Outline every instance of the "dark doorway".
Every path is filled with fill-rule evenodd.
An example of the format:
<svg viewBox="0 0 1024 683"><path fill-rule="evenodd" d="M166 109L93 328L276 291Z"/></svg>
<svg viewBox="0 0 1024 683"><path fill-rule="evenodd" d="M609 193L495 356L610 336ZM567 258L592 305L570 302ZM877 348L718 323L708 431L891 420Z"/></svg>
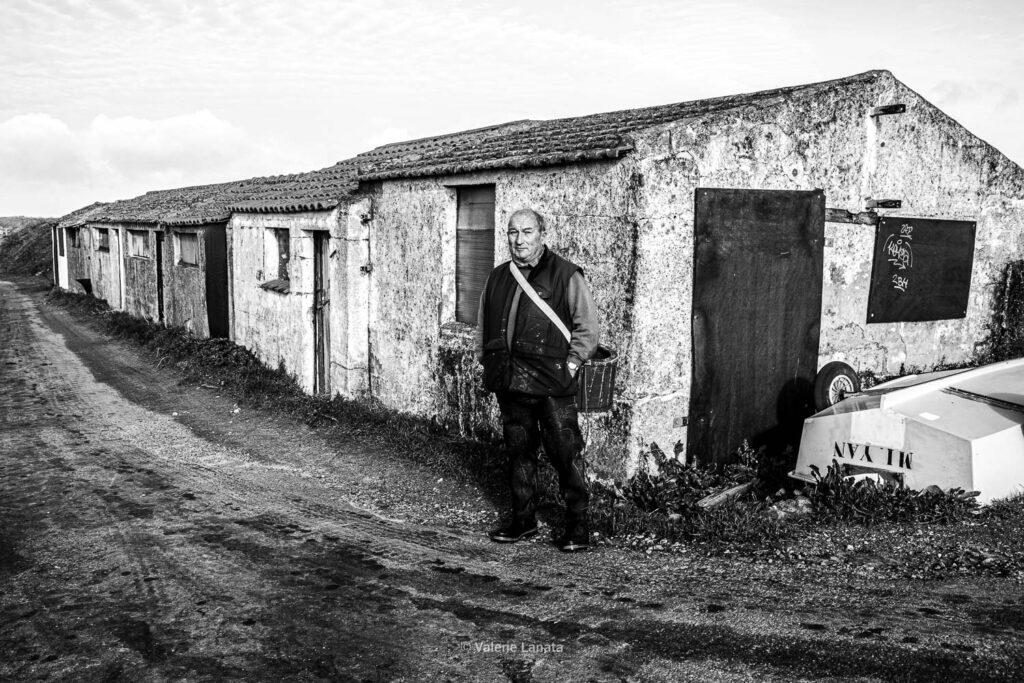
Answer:
<svg viewBox="0 0 1024 683"><path fill-rule="evenodd" d="M156 246L155 252L156 256L156 282L158 313L158 322L163 323L165 318L164 307L164 282L163 273L164 233L160 232L155 232Z"/></svg>
<svg viewBox="0 0 1024 683"><path fill-rule="evenodd" d="M228 306L228 287L226 235L226 226L208 226L203 233L206 254L205 263L205 272L208 326L210 338L225 338L229 337Z"/></svg>
<svg viewBox="0 0 1024 683"><path fill-rule="evenodd" d="M329 323L330 319L329 246L329 232L318 231L313 233L314 241L313 325L314 329L314 392L318 394L330 394L330 344Z"/></svg>
<svg viewBox="0 0 1024 683"><path fill-rule="evenodd" d="M52 259L52 278L53 284L58 286L60 285L59 276L59 271L58 248L60 233L56 226L51 226L51 233Z"/></svg>
<svg viewBox="0 0 1024 683"><path fill-rule="evenodd" d="M688 435L688 455L700 462L730 462L744 439L756 440L759 435L799 439L800 425L813 401L811 389L817 367L821 307L824 221L824 196L822 191L779 191L699 188L696 192L693 312L693 368Z"/></svg>

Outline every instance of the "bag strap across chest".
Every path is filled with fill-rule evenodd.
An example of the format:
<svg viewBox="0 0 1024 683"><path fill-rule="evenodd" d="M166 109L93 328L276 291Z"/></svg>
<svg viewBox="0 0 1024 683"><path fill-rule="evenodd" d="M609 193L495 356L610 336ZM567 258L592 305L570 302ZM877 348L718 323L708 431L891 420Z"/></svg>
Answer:
<svg viewBox="0 0 1024 683"><path fill-rule="evenodd" d="M511 272L517 283L526 295L530 298L534 305L544 313L559 330L564 336L567 342L571 342L571 333L563 322L551 307L542 299L516 266L515 263L510 261L509 266Z"/></svg>

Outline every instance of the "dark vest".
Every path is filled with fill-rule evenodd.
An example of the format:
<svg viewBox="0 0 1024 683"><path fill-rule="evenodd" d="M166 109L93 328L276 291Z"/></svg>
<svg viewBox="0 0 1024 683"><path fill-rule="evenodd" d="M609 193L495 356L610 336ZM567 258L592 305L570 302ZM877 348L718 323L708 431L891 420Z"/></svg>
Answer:
<svg viewBox="0 0 1024 683"><path fill-rule="evenodd" d="M510 349L508 342L509 314L518 285L510 270L509 261L492 270L486 288L483 327L484 353L484 385L490 391L510 391L543 396L567 396L576 393L577 384L565 365L570 344L558 329L525 293L520 294ZM569 330L573 329L567 294L569 279L582 269L546 248L538 264L529 272L527 278L539 295L556 313Z"/></svg>

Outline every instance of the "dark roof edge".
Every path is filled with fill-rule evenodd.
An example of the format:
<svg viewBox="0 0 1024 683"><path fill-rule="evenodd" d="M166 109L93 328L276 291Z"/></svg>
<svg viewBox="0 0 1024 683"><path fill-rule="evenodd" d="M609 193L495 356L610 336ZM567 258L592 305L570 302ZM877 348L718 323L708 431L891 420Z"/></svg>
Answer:
<svg viewBox="0 0 1024 683"><path fill-rule="evenodd" d="M566 122L578 119L589 118L593 116L606 116L646 110L660 109L674 106L690 104L698 102L705 103L726 102L730 100L736 100L736 108L748 105L748 98L766 99L776 95L785 95L801 90L818 88L843 83L853 83L873 81L886 76L896 78L886 69L875 69L848 76L831 79L823 81L780 87L744 93L736 93L712 97L633 108L623 109L540 121L546 123Z"/></svg>
<svg viewBox="0 0 1024 683"><path fill-rule="evenodd" d="M341 204L343 198L339 197L328 200L322 199L302 201L282 201L278 203L256 200L251 203L242 202L227 205L226 209L232 213L297 213L301 212L333 210Z"/></svg>
<svg viewBox="0 0 1024 683"><path fill-rule="evenodd" d="M560 153L545 155L539 158L530 158L515 157L467 163L445 163L415 168L399 168L381 172L361 173L357 176L360 181L366 181L454 175L512 168L536 168L562 165L568 163L603 160L620 158L634 149L632 145L623 145L618 147Z"/></svg>

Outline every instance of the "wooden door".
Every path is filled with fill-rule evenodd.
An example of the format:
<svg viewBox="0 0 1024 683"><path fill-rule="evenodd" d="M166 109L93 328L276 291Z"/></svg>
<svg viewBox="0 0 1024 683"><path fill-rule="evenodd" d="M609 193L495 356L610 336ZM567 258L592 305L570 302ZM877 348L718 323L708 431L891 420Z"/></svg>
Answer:
<svg viewBox="0 0 1024 683"><path fill-rule="evenodd" d="M155 232L156 244L155 252L156 266L156 287L158 315L158 322L163 323L165 318L164 309L164 270L163 266L164 244L164 232Z"/></svg>
<svg viewBox="0 0 1024 683"><path fill-rule="evenodd" d="M688 435L688 454L700 462L730 462L744 439L780 451L798 442L803 419L813 411L813 383L817 365L821 309L824 220L824 194L819 191L779 191L699 188L696 192L693 312L693 370Z"/></svg>
<svg viewBox="0 0 1024 683"><path fill-rule="evenodd" d="M60 235L59 229L55 225L51 227L52 264L52 278L53 284L59 286L60 284L59 273L58 242Z"/></svg>
<svg viewBox="0 0 1024 683"><path fill-rule="evenodd" d="M330 319L329 246L330 233L322 231L313 232L314 238L314 280L313 303L314 353L314 393L330 395L330 346L329 323Z"/></svg>
<svg viewBox="0 0 1024 683"><path fill-rule="evenodd" d="M224 226L208 226L202 233L205 246L205 277L207 312L209 333L211 338L227 338L229 334L229 317L226 230Z"/></svg>

